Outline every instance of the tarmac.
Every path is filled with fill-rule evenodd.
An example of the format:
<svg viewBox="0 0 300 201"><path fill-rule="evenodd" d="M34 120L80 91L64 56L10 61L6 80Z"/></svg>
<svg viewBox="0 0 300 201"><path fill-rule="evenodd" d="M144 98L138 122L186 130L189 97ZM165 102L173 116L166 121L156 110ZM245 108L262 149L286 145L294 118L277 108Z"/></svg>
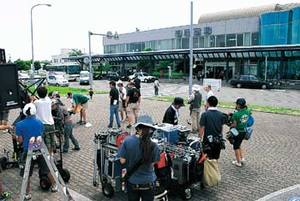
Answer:
<svg viewBox="0 0 300 201"><path fill-rule="evenodd" d="M197 186L193 191L193 198L190 200L207 200L212 201L216 200L248 201L260 199L271 193L296 185L300 183L300 116L293 116L254 112L255 121L253 139L243 142L243 148L245 148L246 164L241 168L233 166L231 162L234 158L234 153L230 144L226 143L226 150L222 152L219 162L222 178L221 183L216 187L201 189ZM64 154L64 167L68 169L71 173L71 178L68 186L80 201L91 200L95 201L106 200L127 200L125 193L116 193L112 199L105 198L101 191L101 186L97 187L93 187L93 140L95 132L99 129L106 129L108 124L109 104L108 95L96 95L93 100L89 102L88 119L92 126L88 128L81 126L75 126L74 131L74 135L79 141L81 147L81 151L76 151L70 150L68 154ZM0 174L3 180L4 185L4 189L12 192L12 196L11 200L18 200L22 179L19 175L19 169L9 169L4 171ZM169 105L169 103L143 99L141 113L150 115L155 122L161 122L164 112ZM59 193L43 192L39 187L39 182L36 170L32 179L32 201L53 201L62 200ZM5 149L12 150L11 136L5 132L0 135L0 144L1 150ZM189 117L188 107L185 107L180 110L180 124L187 125L187 121ZM10 114L10 121L14 120L17 114L18 110L13 110ZM173 195L169 195L169 200L176 201L182 199ZM278 99L285 101L286 93L279 92L280 96ZM245 89L236 89L235 94L242 94ZM253 96L253 100L257 100L257 96L260 92L259 90ZM291 93L297 98L299 92L286 92ZM300 195L300 192L296 190L296 193L290 196ZM78 120L78 114L73 119L76 123ZM224 132L229 128L224 127ZM229 110L221 110L225 112L229 112Z"/></svg>

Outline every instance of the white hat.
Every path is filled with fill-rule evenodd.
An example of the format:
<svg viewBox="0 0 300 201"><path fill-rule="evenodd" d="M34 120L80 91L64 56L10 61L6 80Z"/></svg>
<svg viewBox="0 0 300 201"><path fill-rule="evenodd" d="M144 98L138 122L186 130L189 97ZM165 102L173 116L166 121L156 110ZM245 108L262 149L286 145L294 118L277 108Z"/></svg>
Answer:
<svg viewBox="0 0 300 201"><path fill-rule="evenodd" d="M29 114L27 114L28 109L30 114L31 115L35 115L36 113L36 106L32 103L28 103L28 105L27 103L23 109L23 113L25 116L29 116Z"/></svg>
<svg viewBox="0 0 300 201"><path fill-rule="evenodd" d="M118 80L116 84L118 85L121 84L123 85L123 82L120 80Z"/></svg>
<svg viewBox="0 0 300 201"><path fill-rule="evenodd" d="M192 86L192 90L195 91L200 91L200 85L196 85L196 84Z"/></svg>

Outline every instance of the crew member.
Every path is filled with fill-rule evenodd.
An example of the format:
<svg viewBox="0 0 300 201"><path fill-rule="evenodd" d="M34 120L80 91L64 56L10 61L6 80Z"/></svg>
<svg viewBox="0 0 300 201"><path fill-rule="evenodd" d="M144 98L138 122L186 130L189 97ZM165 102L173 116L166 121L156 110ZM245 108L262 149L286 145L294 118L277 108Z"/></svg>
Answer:
<svg viewBox="0 0 300 201"><path fill-rule="evenodd" d="M223 138L222 133L223 129L224 119L223 114L217 109L218 99L214 96L210 96L212 97L209 97L206 104L207 104L208 108L206 112L202 113L200 121L200 129L199 131L200 137L203 141L203 145L204 149L203 152L208 155L206 156L210 159L219 159L222 146L221 145Z"/></svg>
<svg viewBox="0 0 300 201"><path fill-rule="evenodd" d="M121 127L119 115L118 111L119 107L119 92L117 88L116 89L116 85L115 81L110 81L109 83L110 89L111 89L109 94L110 102L110 115L108 128L112 128L113 126L113 119L115 115L117 125L119 129Z"/></svg>
<svg viewBox="0 0 300 201"><path fill-rule="evenodd" d="M192 120L192 131L193 133L197 133L199 132L199 128L200 112L202 98L202 94L200 92L200 86L198 85L193 85L192 90L193 91L190 97L189 96L188 102L190 105L190 112Z"/></svg>
<svg viewBox="0 0 300 201"><path fill-rule="evenodd" d="M154 164L160 160L160 153L159 148L157 144L151 141L151 137L155 129L152 124L143 122L139 122L135 124L136 131L136 135L130 136L126 138L119 151L120 161L121 163L126 165L127 172L132 172L127 181L127 189L128 201L140 201L140 199L143 201L154 201L154 185L156 178L154 170Z"/></svg>
<svg viewBox="0 0 300 201"><path fill-rule="evenodd" d="M236 160L232 161L232 164L236 165L238 167L242 167L242 166L245 161L244 157L243 156L243 151L241 147L242 142L245 137L246 133L245 131L247 124L248 119L251 114L251 111L247 108L246 101L244 98L238 98L236 101L236 112L233 113L232 118L232 122L231 128L236 128L239 134L237 136L233 136L233 147L235 154Z"/></svg>
<svg viewBox="0 0 300 201"><path fill-rule="evenodd" d="M87 116L86 111L88 108L88 102L89 98L83 95L79 94L73 94L70 92L68 92L67 97L68 99L72 99L73 109L74 113L76 113L80 111L80 121L77 123L81 125L86 125L87 123Z"/></svg>
<svg viewBox="0 0 300 201"><path fill-rule="evenodd" d="M43 123L44 127L44 133L43 137L50 154L52 154L56 149L56 144L54 134L55 129L54 120L52 114L52 108L51 110L52 103L51 99L47 96L48 92L46 87L38 87L37 92L39 99L34 101L34 103L36 107L36 118L40 120Z"/></svg>
<svg viewBox="0 0 300 201"><path fill-rule="evenodd" d="M138 115L140 108L141 96L140 92L135 86L133 82L129 82L128 85L129 89L127 91L126 97L126 101L125 105L127 109L128 120L129 124L127 127L127 128L131 128L132 125L136 122L137 122Z"/></svg>
<svg viewBox="0 0 300 201"><path fill-rule="evenodd" d="M126 111L126 106L125 108L126 100L126 88L124 86L122 81L120 79L117 83L119 94L119 110L122 122L123 121L125 121L127 116Z"/></svg>
<svg viewBox="0 0 300 201"><path fill-rule="evenodd" d="M25 119L21 121L16 124L16 134L18 138L19 143L23 143L23 152L21 155L21 161L26 162L27 154L29 147L29 145L42 140L41 136L43 135L44 126L43 126L42 122L35 117L35 116L37 112L35 105L31 103L29 103L23 108L23 112L26 117ZM39 172L43 174L43 173L48 174L48 176L52 186L51 189L52 193L57 191L57 187L44 159L41 155L38 155L35 161L38 163L39 168ZM31 162L28 181L25 198L26 200L30 200L31 198L31 192L30 177L32 176L33 172L34 165L33 161ZM22 168L20 174L23 178L24 172L24 168Z"/></svg>
<svg viewBox="0 0 300 201"><path fill-rule="evenodd" d="M183 98L179 97L176 97L173 102L168 108L165 113L163 119L163 123L167 123L171 124L176 125L178 124L179 112L180 107L184 106L184 102Z"/></svg>

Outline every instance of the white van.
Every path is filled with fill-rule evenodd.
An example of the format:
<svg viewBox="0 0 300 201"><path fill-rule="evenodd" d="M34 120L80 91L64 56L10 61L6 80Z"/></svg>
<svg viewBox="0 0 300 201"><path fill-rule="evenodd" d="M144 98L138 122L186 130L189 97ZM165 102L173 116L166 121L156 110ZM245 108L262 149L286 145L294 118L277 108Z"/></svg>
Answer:
<svg viewBox="0 0 300 201"><path fill-rule="evenodd" d="M69 86L69 82L68 81L65 77L64 74L60 73L50 73L47 77L47 81L49 85L62 86Z"/></svg>
<svg viewBox="0 0 300 201"><path fill-rule="evenodd" d="M79 80L80 79L79 81L80 85L86 84L87 86L89 83L89 72L87 71L81 71L80 74Z"/></svg>

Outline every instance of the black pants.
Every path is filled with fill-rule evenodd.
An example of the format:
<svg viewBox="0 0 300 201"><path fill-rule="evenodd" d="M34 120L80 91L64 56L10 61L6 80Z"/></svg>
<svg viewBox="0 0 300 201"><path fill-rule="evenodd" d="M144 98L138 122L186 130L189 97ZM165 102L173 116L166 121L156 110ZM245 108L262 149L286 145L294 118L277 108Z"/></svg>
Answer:
<svg viewBox="0 0 300 201"><path fill-rule="evenodd" d="M153 201L154 199L154 188L153 186L150 188L146 190L141 190L135 189L135 185L128 182L127 185L127 189L128 201L140 201L140 198L143 201Z"/></svg>
<svg viewBox="0 0 300 201"><path fill-rule="evenodd" d="M29 172L29 176L31 177L33 173L33 169L35 164L38 164L39 172L40 175L46 175L50 172L49 171L48 167L42 155L38 155L36 159L34 161L32 158ZM23 164L23 168L20 169L20 176L23 177L25 169L26 162L27 156L27 152L23 152L21 158L21 163Z"/></svg>

